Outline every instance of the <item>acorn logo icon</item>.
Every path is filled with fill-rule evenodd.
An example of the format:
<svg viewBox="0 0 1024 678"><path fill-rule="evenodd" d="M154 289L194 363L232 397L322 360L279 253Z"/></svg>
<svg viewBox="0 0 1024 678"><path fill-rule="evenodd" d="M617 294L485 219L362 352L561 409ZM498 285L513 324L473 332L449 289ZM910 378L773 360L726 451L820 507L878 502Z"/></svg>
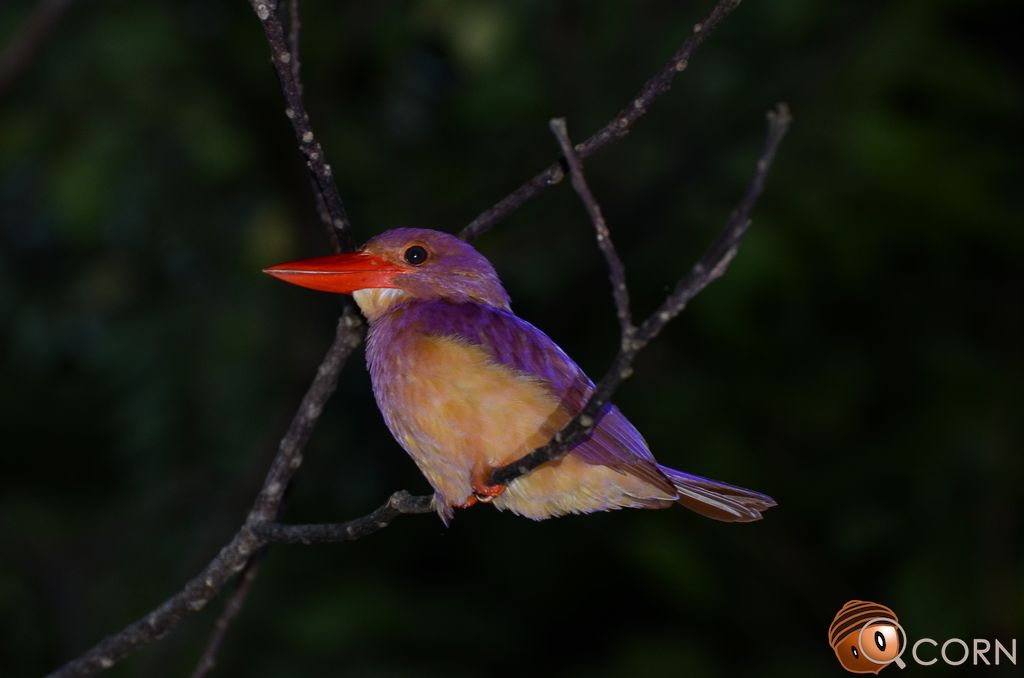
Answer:
<svg viewBox="0 0 1024 678"><path fill-rule="evenodd" d="M901 657L907 646L906 633L898 622L896 614L888 606L867 601L853 600L846 603L835 616L828 632L829 642L842 666L848 671L854 673L877 673L893 662L902 670L906 666Z"/></svg>

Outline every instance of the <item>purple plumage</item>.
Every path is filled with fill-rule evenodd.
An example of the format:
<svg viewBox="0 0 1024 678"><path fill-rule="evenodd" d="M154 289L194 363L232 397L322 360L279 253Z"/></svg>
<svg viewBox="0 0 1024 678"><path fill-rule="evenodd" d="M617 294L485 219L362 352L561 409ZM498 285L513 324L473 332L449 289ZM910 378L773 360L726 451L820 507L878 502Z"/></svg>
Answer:
<svg viewBox="0 0 1024 678"><path fill-rule="evenodd" d="M624 507L659 508L678 502L703 515L725 521L754 521L775 501L762 494L658 465L640 433L614 405L604 408L590 436L576 444L562 460L550 462L502 487L487 485L491 471L544 444L583 408L595 385L548 336L510 311L508 297L490 263L468 244L449 235L423 229L395 229L370 240L360 253L275 267L292 282L320 289L351 292L371 323L366 354L375 396L390 431L416 462L435 489L439 514L448 521L456 508L482 501L536 519ZM348 275L322 282L301 275Z"/></svg>

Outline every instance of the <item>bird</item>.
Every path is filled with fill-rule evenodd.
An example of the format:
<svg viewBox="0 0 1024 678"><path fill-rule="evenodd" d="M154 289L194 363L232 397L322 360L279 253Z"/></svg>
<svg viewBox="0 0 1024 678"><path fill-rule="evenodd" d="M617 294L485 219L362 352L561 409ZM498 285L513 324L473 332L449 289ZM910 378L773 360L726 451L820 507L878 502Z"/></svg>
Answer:
<svg viewBox="0 0 1024 678"><path fill-rule="evenodd" d="M598 413L590 435L574 444L566 455L504 484L491 484L491 473L545 444L583 409L595 387L585 373L550 337L511 311L510 298L490 261L466 241L437 230L405 227L384 231L353 252L319 257L267 267L264 272L278 279L313 290L351 295L369 324L366 359L375 400L393 437L414 461L434 490L435 508L446 526L456 511L482 502L533 520L626 508L665 508L677 503L706 517L727 522L752 522L777 503L765 494L659 465L641 434L617 407L609 403Z"/></svg>

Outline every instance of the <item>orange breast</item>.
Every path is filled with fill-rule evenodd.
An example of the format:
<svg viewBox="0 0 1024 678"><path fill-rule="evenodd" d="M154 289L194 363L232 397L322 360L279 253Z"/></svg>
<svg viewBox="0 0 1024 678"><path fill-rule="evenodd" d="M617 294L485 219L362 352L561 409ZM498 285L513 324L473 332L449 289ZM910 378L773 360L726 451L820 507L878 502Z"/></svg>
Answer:
<svg viewBox="0 0 1024 678"><path fill-rule="evenodd" d="M472 493L472 476L512 461L549 440L569 419L549 390L539 381L491 361L484 349L449 338L425 336L409 344L406 364L411 369L393 379L396 401L405 404L401 412L392 413L393 420L400 432L400 442L413 457L432 484L450 501L460 503Z"/></svg>
<svg viewBox="0 0 1024 678"><path fill-rule="evenodd" d="M449 338L425 336L413 342L404 363L409 368L393 380L395 400L407 405L390 415L402 446L407 450L446 504L463 503L473 492L473 479L486 479L493 468L506 464L543 445L572 418L540 381L491 361L483 349ZM639 478L616 469L588 463L571 454L560 461L548 464L512 482L504 493L494 499L494 507L536 519L565 514L614 509L627 506L640 507L665 506L678 497Z"/></svg>

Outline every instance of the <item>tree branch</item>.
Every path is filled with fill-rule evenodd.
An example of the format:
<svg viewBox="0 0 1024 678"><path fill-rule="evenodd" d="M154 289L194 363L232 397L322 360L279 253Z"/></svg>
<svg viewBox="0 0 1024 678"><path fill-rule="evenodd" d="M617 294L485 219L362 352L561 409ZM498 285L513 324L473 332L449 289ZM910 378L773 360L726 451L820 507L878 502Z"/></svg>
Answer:
<svg viewBox="0 0 1024 678"><path fill-rule="evenodd" d="M577 147L580 158L587 158L601 150L611 143L625 136L653 102L669 90L676 75L686 69L692 55L725 18L740 4L740 0L719 0L704 21L694 25L691 34L661 70L644 84L639 93L607 124ZM460 237L468 241L475 239L550 187L562 181L565 172L559 162L555 162L478 216L459 233Z"/></svg>
<svg viewBox="0 0 1024 678"><path fill-rule="evenodd" d="M241 528L197 576L155 609L54 672L51 676L90 676L114 665L131 653L166 634L190 614L203 609L234 575L246 568L256 553L271 543L324 543L358 539L384 528L397 516L433 511L432 497L416 497L400 491L371 514L340 524L312 525L283 525L276 522L285 489L302 463L302 453L326 402L335 389L342 366L362 339L364 323L350 303L340 317L334 339L278 448L262 486ZM636 329L632 324L623 270L598 207L583 178L580 161L625 135L649 105L668 90L675 74L685 69L690 56L706 37L740 2L736 0L720 0L661 72L648 81L633 102L601 130L576 148L556 129L575 186L594 221L600 245L608 264L624 339L620 351L581 413L548 444L492 474L491 483L506 483L546 462L562 457L573 444L589 432L614 390L632 371L632 359L701 290L724 271L749 223L749 214L763 186L764 179L776 149L789 124L788 112L781 106L770 116L769 136L753 181L720 237L657 310ZM319 213L338 239L336 250L352 250L351 227L321 146L315 139L302 98L297 49L298 36L297 5L293 0L290 47L286 41L274 0L249 0L263 26L294 131L315 186ZM564 176L561 166L556 163L478 217L460 235L472 240ZM241 606L256 571L251 568L218 623L208 660L212 661L224 631Z"/></svg>
<svg viewBox="0 0 1024 678"><path fill-rule="evenodd" d="M766 140L752 179L741 201L731 214L723 231L707 251L656 310L635 332L623 332L621 346L610 368L598 384L582 411L546 444L512 463L497 469L491 475L489 484L506 484L544 464L564 457L575 444L590 434L616 388L633 373L632 363L638 353L674 318L686 307L687 303L709 284L723 274L736 252L740 241L749 228L751 211L763 189L765 178L779 146L791 123L791 116L786 104L780 104L767 115L768 129ZM606 230L598 208L584 180L577 152L564 134L564 125L553 124L578 191L591 215L599 234ZM625 289L623 268L610 266L613 290ZM603 244L613 250L610 240L606 239ZM620 316L623 308L616 298ZM617 260L619 256L615 255L608 260Z"/></svg>
<svg viewBox="0 0 1024 678"><path fill-rule="evenodd" d="M230 624L237 618L249 593L261 566L266 552L264 548L259 555L253 558L246 567L237 588L228 599L222 612L215 623L213 632L193 673L191 678L203 678L216 667L216 657L223 642Z"/></svg>
<svg viewBox="0 0 1024 678"><path fill-rule="evenodd" d="M570 171L571 183L584 205L594 226L598 245L607 263L617 315L623 340L630 338L635 331L630 310L630 298L626 284L624 267L611 238L610 233L600 208L583 176L581 161L569 138L565 120L560 118L549 121L549 125L562 150L564 159Z"/></svg>
<svg viewBox="0 0 1024 678"><path fill-rule="evenodd" d="M333 179L331 167L327 164L323 149L312 129L302 96L302 89L298 75L298 66L292 64L293 54L276 11L276 0L249 0L262 24L271 52L271 61L277 74L286 103L285 115L290 120L301 152L306 159L306 165L313 178L320 199L331 222L327 224L336 234L341 251L351 251L354 247L351 226L345 208ZM293 27L294 44L297 48L297 23ZM297 6L293 11L297 13Z"/></svg>
<svg viewBox="0 0 1024 678"><path fill-rule="evenodd" d="M397 517L407 514L423 514L435 511L434 499L433 495L415 496L403 490L393 493L386 503L368 515L341 523L290 525L278 523L266 523L256 527L257 534L268 543L297 543L302 544L333 543L356 540L374 533L386 527Z"/></svg>

